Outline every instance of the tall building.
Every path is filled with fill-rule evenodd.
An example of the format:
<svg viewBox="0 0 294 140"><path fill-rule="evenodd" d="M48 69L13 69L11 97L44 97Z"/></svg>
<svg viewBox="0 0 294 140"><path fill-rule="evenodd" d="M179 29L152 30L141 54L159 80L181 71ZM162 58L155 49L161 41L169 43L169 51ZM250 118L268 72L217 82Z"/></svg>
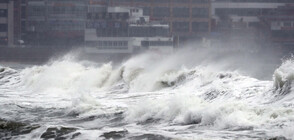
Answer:
<svg viewBox="0 0 294 140"><path fill-rule="evenodd" d="M14 2L14 34L14 44L16 45L20 45L24 43L25 30L26 24L26 0L13 0Z"/></svg>
<svg viewBox="0 0 294 140"><path fill-rule="evenodd" d="M27 31L27 40L36 46L41 43L49 45L53 43L67 44L70 42L75 42L74 45L83 38L83 30L85 29L86 17L87 11L96 10L101 10L100 6L113 7L134 7L143 8L143 16L150 16L150 21L159 23L160 24L164 23L169 25L170 35L180 38L198 38L200 39L208 35L210 31L210 0L85 0L81 1L75 0L27 0L27 23L26 27Z"/></svg>
<svg viewBox="0 0 294 140"><path fill-rule="evenodd" d="M261 19L267 25L269 37L273 43L279 44L285 47L294 47L294 4L286 4L285 6L281 6L273 10L271 14L262 16Z"/></svg>
<svg viewBox="0 0 294 140"><path fill-rule="evenodd" d="M226 27L231 28L247 28L253 26L254 26L260 22L260 21L259 17L261 16L270 14L273 10L281 6L285 5L286 2L290 2L294 3L294 1L288 0L212 0L211 6L212 12L212 17L214 20L214 25L218 26L218 28L222 28L225 29ZM232 22L228 23L228 21L229 20ZM242 24L239 24L241 20Z"/></svg>
<svg viewBox="0 0 294 140"><path fill-rule="evenodd" d="M14 13L13 8L14 10L14 2L10 0L1 0L0 3L0 47L4 47L9 46L9 47L13 46L14 42Z"/></svg>
<svg viewBox="0 0 294 140"><path fill-rule="evenodd" d="M283 7L288 3L294 3L294 0L211 0L212 22L212 33L213 37L221 40L225 40L225 42L233 42L233 44L225 45L231 47L242 48L251 46L255 46L257 47L261 46L265 43L270 42L268 35L271 34L268 30L271 24L265 21L264 17L272 16L279 7Z"/></svg>
<svg viewBox="0 0 294 140"><path fill-rule="evenodd" d="M83 41L84 37L84 32L86 19L87 7L88 1L66 0L28 0L27 17L27 39L31 45L62 45L66 46L71 45L81 45Z"/></svg>
<svg viewBox="0 0 294 140"><path fill-rule="evenodd" d="M207 35L210 31L210 0L109 0L108 3L111 6L120 6L139 7L143 8L143 14L150 16L150 20L168 24L170 25L170 30L171 34L175 36L179 36L184 38L193 36L193 38L201 38Z"/></svg>

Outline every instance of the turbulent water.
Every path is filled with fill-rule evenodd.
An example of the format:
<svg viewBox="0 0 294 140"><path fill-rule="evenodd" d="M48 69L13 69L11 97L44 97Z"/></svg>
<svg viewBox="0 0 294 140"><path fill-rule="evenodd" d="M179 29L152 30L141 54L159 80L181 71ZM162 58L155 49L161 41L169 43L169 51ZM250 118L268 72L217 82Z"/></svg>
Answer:
<svg viewBox="0 0 294 140"><path fill-rule="evenodd" d="M273 74L273 80L265 81L253 78L234 70L227 70L218 64L203 63L187 67L183 63L176 62L176 58L168 58L157 55L148 54L137 56L117 65L109 63L100 64L84 61L78 61L71 59L60 59L41 66L30 66L25 68L15 69L7 67L0 67L0 139L26 139L30 140L37 139L75 139L79 140L112 139L148 139L152 140L173 139L294 139L294 91L292 91L294 76L294 61L290 59L284 62Z"/></svg>

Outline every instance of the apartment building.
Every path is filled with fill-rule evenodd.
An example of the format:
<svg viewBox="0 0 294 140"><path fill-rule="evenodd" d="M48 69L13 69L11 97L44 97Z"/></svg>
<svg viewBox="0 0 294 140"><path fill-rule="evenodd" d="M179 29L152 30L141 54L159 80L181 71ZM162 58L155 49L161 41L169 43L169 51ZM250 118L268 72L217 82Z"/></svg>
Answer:
<svg viewBox="0 0 294 140"><path fill-rule="evenodd" d="M23 45L25 43L24 41L26 33L25 30L26 32L25 26L26 28L26 0L13 0L14 2L14 34L14 44L18 46Z"/></svg>
<svg viewBox="0 0 294 140"><path fill-rule="evenodd" d="M66 0L28 0L27 7L28 5L27 12L27 27L26 25L28 41L33 45L69 45L69 44L73 45L77 45L82 44L84 36L84 32L86 20L87 7L88 1Z"/></svg>
<svg viewBox="0 0 294 140"><path fill-rule="evenodd" d="M211 28L215 28L214 26L218 26L218 29L223 28L223 29L228 28L249 28L253 26L256 26L260 21L260 17L266 15L270 15L276 9L281 6L283 6L288 3L294 3L294 1L292 0L212 0L211 5L212 15L213 21L213 27ZM228 23L228 21L229 20L232 22Z"/></svg>
<svg viewBox="0 0 294 140"><path fill-rule="evenodd" d="M107 5L114 6L120 6L139 7L143 8L144 15L150 16L150 21L157 21L161 23L165 23L170 25L170 33L175 36L184 36L188 37L192 36L201 38L206 35L210 32L210 0L109 0Z"/></svg>
<svg viewBox="0 0 294 140"><path fill-rule="evenodd" d="M225 42L233 42L233 44L225 45L227 46L239 48L243 48L255 46L263 46L263 44L268 43L274 40L270 37L272 33L270 28L271 24L265 17L273 17L277 9L282 9L279 7L283 7L288 4L294 3L294 0L211 0L211 12L212 16L211 29L213 37L221 40L225 40Z"/></svg>
<svg viewBox="0 0 294 140"><path fill-rule="evenodd" d="M14 19L13 21L14 15L14 10L13 12L14 6L13 8L14 4L13 1L7 0L1 0L0 3L0 47L5 47L9 46L9 47L13 46L14 42Z"/></svg>
<svg viewBox="0 0 294 140"><path fill-rule="evenodd" d="M87 16L87 23L85 31L85 49L87 53L92 54L122 54L126 55L131 54L145 50L149 50L158 52L163 53L169 53L173 51L173 41L172 37L169 32L169 28L168 24L162 24L154 23L150 22L150 16L143 16L143 9L134 7L108 7L101 5L90 5Z"/></svg>
<svg viewBox="0 0 294 140"><path fill-rule="evenodd" d="M270 15L265 15L261 17L261 20L263 20L263 22L267 24L269 37L272 41L272 42L283 45L284 46L289 46L293 47L294 45L294 4L286 4L285 6L281 6L276 9L274 9Z"/></svg>

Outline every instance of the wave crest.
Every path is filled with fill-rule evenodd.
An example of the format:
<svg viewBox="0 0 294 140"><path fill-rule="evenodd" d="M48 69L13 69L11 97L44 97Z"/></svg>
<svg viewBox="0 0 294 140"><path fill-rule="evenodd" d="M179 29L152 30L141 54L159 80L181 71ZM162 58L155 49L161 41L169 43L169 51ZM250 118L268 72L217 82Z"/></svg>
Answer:
<svg viewBox="0 0 294 140"><path fill-rule="evenodd" d="M294 61L293 59L289 59L284 62L283 63L279 68L275 70L273 78L274 80L274 85L275 91L276 91L280 94L286 94L290 92L291 92L292 83L294 79Z"/></svg>

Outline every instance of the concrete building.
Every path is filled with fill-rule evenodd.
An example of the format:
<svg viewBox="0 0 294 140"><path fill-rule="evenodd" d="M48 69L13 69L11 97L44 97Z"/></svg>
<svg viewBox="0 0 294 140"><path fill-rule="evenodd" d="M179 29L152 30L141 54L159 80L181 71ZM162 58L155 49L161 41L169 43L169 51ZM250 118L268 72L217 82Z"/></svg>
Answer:
<svg viewBox="0 0 294 140"><path fill-rule="evenodd" d="M26 24L26 0L13 0L14 2L14 44L17 46L23 45L24 43L25 34L26 28L25 30Z"/></svg>
<svg viewBox="0 0 294 140"><path fill-rule="evenodd" d="M294 3L294 1L290 0L212 0L211 5L212 12L211 33L211 38L216 38L220 40L224 40L225 42L229 42L232 44L226 44L226 46L239 48L243 48L255 46L257 47L269 42L273 40L268 37L271 34L269 30L271 22L270 24L262 17L269 17L273 16L276 10L284 6L288 3Z"/></svg>
<svg viewBox="0 0 294 140"><path fill-rule="evenodd" d="M139 7L143 8L143 14L150 16L150 21L157 21L162 23L169 24L170 28L170 33L174 36L179 36L182 38L188 38L192 37L193 39L198 38L200 39L205 36L210 32L210 0L109 0L108 3L111 6L120 6Z"/></svg>
<svg viewBox="0 0 294 140"><path fill-rule="evenodd" d="M148 20L159 23L169 25L170 35L178 38L177 40L184 40L188 38L196 38L201 39L209 34L210 30L210 0L86 0L82 1L72 0L27 0L27 24L26 28L27 34L27 40L33 45L54 45L51 43L67 44L70 42L75 41L70 44L79 44L83 37L83 29L85 29L87 6L89 11L102 10L106 7L137 7L143 9L140 14L150 17Z"/></svg>
<svg viewBox="0 0 294 140"><path fill-rule="evenodd" d="M88 11L87 18L87 23L85 31L85 41L86 51L89 53L101 54L118 53L128 54L133 52L132 46L130 46L132 40L128 36L128 19L130 18L129 9L127 8L113 7L99 6L101 5L91 4Z"/></svg>
<svg viewBox="0 0 294 140"><path fill-rule="evenodd" d="M260 17L261 16L270 14L273 10L281 6L285 5L286 1L291 2L288 0L279 0L281 1L275 0L226 0L212 0L211 7L212 13L212 17L214 21L213 25L219 25L218 29L219 28L223 28L228 27L228 24L226 20L230 20L231 22L229 25L233 28L249 28L252 26L254 26L260 22L259 16ZM219 27L223 25L225 27ZM291 1L292 2L294 3L294 1ZM242 24L239 23L242 22ZM226 23L221 23L224 22Z"/></svg>
<svg viewBox="0 0 294 140"><path fill-rule="evenodd" d="M286 4L285 6L281 6L277 8L272 11L272 14L262 16L261 19L267 26L266 26L268 30L267 29L269 36L270 40L274 43L279 44L282 46L289 47L294 47L294 4Z"/></svg>
<svg viewBox="0 0 294 140"><path fill-rule="evenodd" d="M9 0L1 0L0 3L0 45L1 47L5 47L7 46L12 47L14 43L14 7L14 2Z"/></svg>
<svg viewBox="0 0 294 140"><path fill-rule="evenodd" d="M104 6L91 6L87 17L87 25L85 31L85 49L87 53L98 54L121 54L128 55L144 50L148 50L157 51L163 53L170 53L173 49L173 40L170 34L169 30L169 26L167 24L151 23L149 16L143 16L143 8L127 7L107 7L106 10ZM95 7L95 10L92 9Z"/></svg>
<svg viewBox="0 0 294 140"><path fill-rule="evenodd" d="M84 35L85 24L86 20L87 7L88 1L66 0L28 0L27 21L27 34L28 38L27 38L31 45L46 45L50 46L55 45L61 45L67 46L76 45L80 45L83 43Z"/></svg>

